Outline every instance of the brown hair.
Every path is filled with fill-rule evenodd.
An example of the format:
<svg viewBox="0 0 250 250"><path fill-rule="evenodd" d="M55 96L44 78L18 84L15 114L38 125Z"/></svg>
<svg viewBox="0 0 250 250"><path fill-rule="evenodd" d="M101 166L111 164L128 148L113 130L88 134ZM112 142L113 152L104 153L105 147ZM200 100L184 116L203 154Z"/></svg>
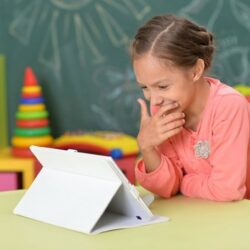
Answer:
<svg viewBox="0 0 250 250"><path fill-rule="evenodd" d="M173 63L179 66L189 67L194 65L199 58L204 60L205 66L205 70L209 68L211 64L215 47L213 41L213 34L209 32L203 27L201 27L184 18L177 17L173 15L164 15L154 17L138 30L133 41L132 41L130 49L132 60L134 60L143 55L149 53L156 57Z"/></svg>

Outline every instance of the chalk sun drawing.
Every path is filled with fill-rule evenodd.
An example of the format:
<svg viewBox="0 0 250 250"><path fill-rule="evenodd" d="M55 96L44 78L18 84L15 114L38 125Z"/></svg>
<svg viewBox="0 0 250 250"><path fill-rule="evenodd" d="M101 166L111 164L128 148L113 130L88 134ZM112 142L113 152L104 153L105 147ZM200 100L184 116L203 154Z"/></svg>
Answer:
<svg viewBox="0 0 250 250"><path fill-rule="evenodd" d="M122 0L120 1L110 0L35 0L31 1L27 0L12 0L15 6L16 12L12 20L9 25L9 34L19 41L23 46L28 46L32 41L32 35L46 25L46 31L37 45L40 48L37 60L42 64L50 68L55 71L61 71L61 55L63 52L64 41L71 38L75 41L78 52L79 60L81 66L86 66L86 54L88 54L92 64L96 64L105 62L107 56L103 50L96 42L102 40L103 36L107 37L112 45L119 48L127 45L129 41L129 37L122 25L113 15L114 11L126 16L132 17L139 21L143 19L149 12L152 8L143 0ZM72 32L74 33L73 39Z"/></svg>

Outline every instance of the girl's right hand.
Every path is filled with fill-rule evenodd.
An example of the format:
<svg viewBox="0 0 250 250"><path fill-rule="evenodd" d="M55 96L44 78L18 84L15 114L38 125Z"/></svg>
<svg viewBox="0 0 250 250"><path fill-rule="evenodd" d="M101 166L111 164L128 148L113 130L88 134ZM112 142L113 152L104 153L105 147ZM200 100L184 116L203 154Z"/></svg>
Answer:
<svg viewBox="0 0 250 250"><path fill-rule="evenodd" d="M185 114L179 111L174 113L174 109L178 108L178 103L174 102L161 106L157 112L151 116L149 115L147 107L145 102L142 98L137 100L140 105L141 109L141 114L140 129L137 138L138 143L141 151L149 151L155 148L154 147L159 145L169 138L179 133L183 128L185 121Z"/></svg>

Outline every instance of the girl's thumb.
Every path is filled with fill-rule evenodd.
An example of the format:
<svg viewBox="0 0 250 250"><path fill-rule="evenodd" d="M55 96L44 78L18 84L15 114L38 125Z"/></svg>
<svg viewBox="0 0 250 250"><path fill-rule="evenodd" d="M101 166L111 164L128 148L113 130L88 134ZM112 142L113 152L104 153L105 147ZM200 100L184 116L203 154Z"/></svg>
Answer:
<svg viewBox="0 0 250 250"><path fill-rule="evenodd" d="M141 110L141 121L142 121L149 118L149 115L146 103L145 102L143 99L139 98L140 99L137 99L138 104L139 103Z"/></svg>

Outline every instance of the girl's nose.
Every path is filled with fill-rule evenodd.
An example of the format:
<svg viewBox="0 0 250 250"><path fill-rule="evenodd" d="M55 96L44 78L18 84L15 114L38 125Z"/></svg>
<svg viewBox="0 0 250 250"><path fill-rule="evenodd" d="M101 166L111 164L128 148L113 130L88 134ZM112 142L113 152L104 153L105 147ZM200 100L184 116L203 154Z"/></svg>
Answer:
<svg viewBox="0 0 250 250"><path fill-rule="evenodd" d="M150 101L151 105L158 106L162 104L163 104L164 100L162 97L155 95L151 94Z"/></svg>

